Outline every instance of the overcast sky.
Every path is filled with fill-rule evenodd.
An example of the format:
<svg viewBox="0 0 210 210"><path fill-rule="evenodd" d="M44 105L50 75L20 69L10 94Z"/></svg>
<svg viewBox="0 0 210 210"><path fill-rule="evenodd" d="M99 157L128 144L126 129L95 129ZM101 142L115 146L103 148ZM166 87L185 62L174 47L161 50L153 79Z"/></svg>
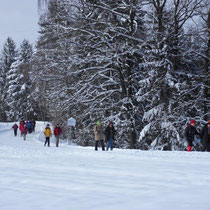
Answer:
<svg viewBox="0 0 210 210"><path fill-rule="evenodd" d="M39 27L38 24L38 5L37 0L0 0L0 50L2 50L3 45L5 42L8 36L10 36L15 42L18 48L20 44L24 39L28 39L30 43L36 44L34 43L36 42L38 35L38 31Z"/></svg>

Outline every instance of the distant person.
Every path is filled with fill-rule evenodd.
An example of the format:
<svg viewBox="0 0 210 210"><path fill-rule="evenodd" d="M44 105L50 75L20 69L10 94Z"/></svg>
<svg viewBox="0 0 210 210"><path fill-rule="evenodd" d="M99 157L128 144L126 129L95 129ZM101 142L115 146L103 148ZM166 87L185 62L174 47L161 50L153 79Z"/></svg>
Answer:
<svg viewBox="0 0 210 210"><path fill-rule="evenodd" d="M46 145L47 143L49 148L50 146L50 138L52 134L50 127L50 126L48 123L44 131L44 132L46 139L44 145L45 147Z"/></svg>
<svg viewBox="0 0 210 210"><path fill-rule="evenodd" d="M31 121L27 121L28 133L32 133L32 122Z"/></svg>
<svg viewBox="0 0 210 210"><path fill-rule="evenodd" d="M35 132L36 121L34 120L30 121L32 122L32 132Z"/></svg>
<svg viewBox="0 0 210 210"><path fill-rule="evenodd" d="M12 127L14 131L14 136L17 136L18 125L15 123Z"/></svg>
<svg viewBox="0 0 210 210"><path fill-rule="evenodd" d="M115 129L113 123L114 122L110 122L108 126L106 127L105 132L105 138L107 143L106 148L107 151L110 147L111 150L113 150L113 143L115 135Z"/></svg>
<svg viewBox="0 0 210 210"><path fill-rule="evenodd" d="M21 120L19 124L19 128L21 135L22 136L23 136L24 126L25 122L23 120L22 121Z"/></svg>
<svg viewBox="0 0 210 210"><path fill-rule="evenodd" d="M54 129L54 133L56 140L56 147L60 146L59 145L59 140L61 133L62 135L62 130L59 124L58 123Z"/></svg>
<svg viewBox="0 0 210 210"><path fill-rule="evenodd" d="M196 129L195 124L196 124L195 120L191 120L189 125L188 123L187 126L185 129L184 134L185 138L188 143L188 146L187 151L190 152L192 150L193 142L195 139L195 135L199 136L199 134L197 130Z"/></svg>
<svg viewBox="0 0 210 210"><path fill-rule="evenodd" d="M26 140L26 136L28 132L28 128L26 122L23 127L23 140Z"/></svg>
<svg viewBox="0 0 210 210"><path fill-rule="evenodd" d="M98 150L98 144L100 141L101 145L103 151L105 150L104 147L103 132L103 127L100 121L97 121L97 123L95 127L94 126L95 141L95 150Z"/></svg>
<svg viewBox="0 0 210 210"><path fill-rule="evenodd" d="M209 122L205 125L203 127L201 131L201 136L202 142L201 142L203 146L203 151L207 151L210 152L210 121L207 121Z"/></svg>

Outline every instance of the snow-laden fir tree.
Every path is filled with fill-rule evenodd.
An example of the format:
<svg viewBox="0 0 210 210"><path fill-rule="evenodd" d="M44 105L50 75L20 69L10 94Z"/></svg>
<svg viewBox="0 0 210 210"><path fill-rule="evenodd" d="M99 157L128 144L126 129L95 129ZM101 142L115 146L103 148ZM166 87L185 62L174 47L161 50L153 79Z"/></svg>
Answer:
<svg viewBox="0 0 210 210"><path fill-rule="evenodd" d="M151 1L153 13L148 12L149 17L153 17L149 23L149 27L153 26L149 38L145 47L145 61L144 72L148 75L145 75L145 79L141 81L142 87L139 92L139 100L145 101L145 110L144 119L147 123L140 135L140 145L144 148L148 149L152 148L159 149L184 149L185 146L183 136L181 136L185 124L187 119L197 116L202 117L201 107L199 102L203 91L201 87L200 92L196 87L202 84L195 76L195 72L200 72L200 67L197 56L194 55L198 50L197 46L193 47L195 43L189 39L190 32L185 30L185 23L197 13L197 9L201 7L201 1L174 1L167 5L168 1L157 1ZM192 77L189 78L183 73L185 72Z"/></svg>
<svg viewBox="0 0 210 210"><path fill-rule="evenodd" d="M8 100L7 102L8 90L9 86L8 73L12 64L13 63L15 62L17 58L17 54L16 45L12 38L10 37L8 37L3 47L2 55L2 59L0 73L1 80L0 95L0 101L1 107L0 114L0 118L2 121L6 121L7 119L6 113L8 110Z"/></svg>
<svg viewBox="0 0 210 210"><path fill-rule="evenodd" d="M208 1L204 0L203 3L203 8L199 10L199 13L201 20L202 29L200 30L196 39L201 39L201 44L200 46L201 52L198 56L202 58L202 72L201 77L202 91L202 99L201 101L203 113L202 120L203 118L207 122L210 118L210 6Z"/></svg>
<svg viewBox="0 0 210 210"><path fill-rule="evenodd" d="M174 108L176 105L176 100L175 95L178 86L172 63L169 58L168 52L167 37L168 32L167 25L169 18L166 8L166 0L162 1L157 0L151 2L153 3L149 6L154 9L148 13L148 29L150 32L145 43L144 50L144 60L142 68L143 79L139 81L140 89L137 95L139 102L144 103L144 113L143 118L145 125L140 134L139 141L140 148L147 149L165 149L169 150L174 149L178 149L180 145L180 137L175 125L176 119L176 113L174 113Z"/></svg>
<svg viewBox="0 0 210 210"><path fill-rule="evenodd" d="M188 23L188 27L182 28L183 33L179 37L179 46L183 46L178 48L179 50L179 61L176 70L181 84L177 101L178 104L177 111L180 115L179 119L182 126L193 118L196 118L197 122L197 126L199 129L199 125L204 123L208 120L207 116L209 112L207 104L209 100L208 94L209 84L209 75L208 71L209 67L209 49L208 45L209 45L208 14L209 7L206 1L193 1L189 2L190 6L184 11L188 11L190 15L183 15L182 20L186 22L192 19L191 24ZM180 129L184 129L181 126Z"/></svg>
<svg viewBox="0 0 210 210"><path fill-rule="evenodd" d="M45 15L40 17L40 39L38 40L36 52L33 57L33 73L34 71L33 85L35 88L34 97L39 103L40 110L44 110L42 116L46 115L51 116L51 120L55 119L55 121L60 122L64 120L63 118L69 114L69 107L62 105L66 103L71 94L70 89L71 84L73 89L73 78L69 74L71 63L71 59L69 59L72 53L72 48L70 42L70 34L66 33L65 29L69 23L69 5L64 1L50 1L48 5L47 11Z"/></svg>
<svg viewBox="0 0 210 210"><path fill-rule="evenodd" d="M33 49L31 44L30 44L28 40L23 40L23 42L21 43L18 55L16 62L13 63L9 71L8 72L7 81L8 79L8 93L7 98L9 109L7 112L8 118L9 120L31 119L33 118L35 114L33 108L33 101L30 95L32 90L31 87L31 77L30 73L31 69L31 64L30 64L33 53Z"/></svg>

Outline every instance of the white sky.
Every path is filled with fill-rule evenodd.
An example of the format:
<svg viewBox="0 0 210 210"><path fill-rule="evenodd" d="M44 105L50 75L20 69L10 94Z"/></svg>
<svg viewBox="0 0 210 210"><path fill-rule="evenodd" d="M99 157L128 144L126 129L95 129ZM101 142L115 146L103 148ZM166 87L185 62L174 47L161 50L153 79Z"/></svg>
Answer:
<svg viewBox="0 0 210 210"><path fill-rule="evenodd" d="M3 45L8 37L10 36L15 42L18 48L20 44L24 39L28 39L30 43L35 43L37 39L39 26L38 25L38 1L36 0L0 0L0 52L2 49Z"/></svg>

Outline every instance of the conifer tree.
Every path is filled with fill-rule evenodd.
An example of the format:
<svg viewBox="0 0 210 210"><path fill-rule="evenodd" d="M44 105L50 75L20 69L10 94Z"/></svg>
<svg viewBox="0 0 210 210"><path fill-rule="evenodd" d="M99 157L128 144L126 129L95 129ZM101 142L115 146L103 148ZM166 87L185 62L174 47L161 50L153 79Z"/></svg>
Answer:
<svg viewBox="0 0 210 210"><path fill-rule="evenodd" d="M144 113L143 118L145 125L140 134L140 147L144 149L165 149L169 150L178 148L180 139L179 134L175 126L175 115L174 110L176 98L174 96L177 91L176 86L177 81L176 76L173 70L173 66L169 58L168 52L167 38L168 31L167 30L167 22L168 20L166 8L166 0L162 1L156 0L151 2L153 10L149 17L152 17L151 22L148 18L148 28L150 31L150 35L148 35L146 44L145 45L143 68L142 74L144 75L142 80L140 80L140 89L138 93L138 100L144 103Z"/></svg>
<svg viewBox="0 0 210 210"><path fill-rule="evenodd" d="M1 77L1 92L0 96L1 104L1 120L5 121L7 120L6 113L8 110L8 103L7 98L8 94L9 82L9 72L11 65L15 62L17 58L17 54L16 45L12 38L8 37L3 47L2 58Z"/></svg>
<svg viewBox="0 0 210 210"><path fill-rule="evenodd" d="M17 60L12 67L8 73L9 75L8 79L10 80L9 82L8 95L8 99L10 109L8 113L8 116L12 117L13 120L18 120L21 118L28 119L26 118L31 118L34 116L33 109L33 103L30 95L32 90L31 87L31 79L33 74L31 72L31 59L33 54L33 50L32 46L29 42L28 40L23 40L23 41L20 46L19 53Z"/></svg>

